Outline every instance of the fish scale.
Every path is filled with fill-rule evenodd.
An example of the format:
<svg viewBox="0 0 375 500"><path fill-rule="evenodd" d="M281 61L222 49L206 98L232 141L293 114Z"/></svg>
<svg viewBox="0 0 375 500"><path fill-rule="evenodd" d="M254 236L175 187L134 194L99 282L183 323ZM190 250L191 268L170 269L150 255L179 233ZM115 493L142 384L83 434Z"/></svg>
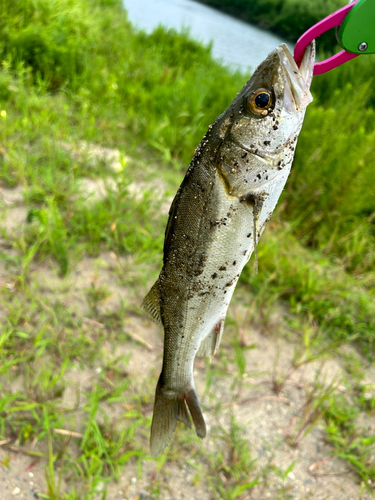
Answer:
<svg viewBox="0 0 375 500"><path fill-rule="evenodd" d="M287 46L283 45L273 51L257 69L231 104L209 129L197 149L188 170L171 206L166 230L163 254L163 267L157 280L144 300L143 307L147 315L164 329L163 365L156 390L150 443L153 456L159 453L170 443L178 420L190 427L190 415L199 437L206 436L206 428L194 385L193 368L196 355L213 356L219 345L227 310L241 271L249 259L275 207L289 174L306 107L312 99L309 88L311 82L315 51L313 46L309 46L299 71Z"/></svg>

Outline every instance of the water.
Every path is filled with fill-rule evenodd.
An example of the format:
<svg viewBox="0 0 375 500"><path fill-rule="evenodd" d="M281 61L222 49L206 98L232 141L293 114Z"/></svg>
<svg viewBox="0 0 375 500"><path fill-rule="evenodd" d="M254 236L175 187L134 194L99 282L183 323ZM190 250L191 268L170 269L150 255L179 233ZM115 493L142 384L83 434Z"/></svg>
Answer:
<svg viewBox="0 0 375 500"><path fill-rule="evenodd" d="M129 20L140 28L150 32L158 25L162 24L169 28L174 28L178 30L182 28L189 28L192 36L196 39L205 43L213 42L212 52L214 57L232 68L247 71L255 69L275 47L284 41L277 36L199 3L191 0L124 0L124 4L128 12Z"/></svg>

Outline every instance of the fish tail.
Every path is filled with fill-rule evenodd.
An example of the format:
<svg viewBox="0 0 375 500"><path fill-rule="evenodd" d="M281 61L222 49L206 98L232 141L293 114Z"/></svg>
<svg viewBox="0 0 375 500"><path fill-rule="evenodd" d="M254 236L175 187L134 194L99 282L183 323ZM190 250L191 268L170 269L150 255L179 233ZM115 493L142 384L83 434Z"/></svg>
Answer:
<svg viewBox="0 0 375 500"><path fill-rule="evenodd" d="M186 398L186 402L189 410L192 417L195 428L197 434L200 438L204 438L206 435L206 427L205 422L199 403L195 388L193 387L183 396Z"/></svg>
<svg viewBox="0 0 375 500"><path fill-rule="evenodd" d="M171 441L177 425L177 421L183 422L186 426L191 427L189 412L190 411L196 430L197 435L202 438L206 436L206 427L202 412L200 408L196 392L194 387L190 388L186 393L181 394L167 389L164 384L163 371L160 376L156 389L154 407L153 418L151 428L150 447L151 455L155 456L162 452L168 446Z"/></svg>

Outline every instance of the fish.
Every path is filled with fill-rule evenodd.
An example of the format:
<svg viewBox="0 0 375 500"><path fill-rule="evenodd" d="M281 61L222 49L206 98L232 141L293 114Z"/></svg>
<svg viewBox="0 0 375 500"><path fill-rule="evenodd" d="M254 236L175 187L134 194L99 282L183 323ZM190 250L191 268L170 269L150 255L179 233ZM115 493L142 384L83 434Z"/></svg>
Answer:
<svg viewBox="0 0 375 500"><path fill-rule="evenodd" d="M242 269L256 250L259 239L270 218L289 175L299 134L302 126L306 108L313 98L310 92L315 56L315 44L308 45L299 69L287 46L283 44L276 48L256 69L251 77L229 106L208 129L196 151L171 206L165 233L162 268L159 276L142 303L143 311L164 331L163 365L156 388L150 439L150 452L153 457L162 452L172 440L178 420L190 428L192 419L197 436L206 437L206 425L199 403L193 377L195 355L213 357L218 348L222 337L227 310Z"/></svg>

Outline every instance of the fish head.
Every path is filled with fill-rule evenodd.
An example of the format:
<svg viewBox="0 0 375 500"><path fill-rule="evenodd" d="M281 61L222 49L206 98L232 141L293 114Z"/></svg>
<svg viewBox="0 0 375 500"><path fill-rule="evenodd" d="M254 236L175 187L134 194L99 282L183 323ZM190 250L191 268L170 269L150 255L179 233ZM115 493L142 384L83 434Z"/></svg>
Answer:
<svg viewBox="0 0 375 500"><path fill-rule="evenodd" d="M308 46L300 68L298 68L291 53L286 45L282 44L272 52L257 69L231 104L214 125L215 142L218 146L219 156L218 169L222 175L230 195L239 196L252 189L259 189L280 174L283 169L291 164L298 136L301 129L306 108L312 100L310 91L315 55L315 47L313 43Z"/></svg>

